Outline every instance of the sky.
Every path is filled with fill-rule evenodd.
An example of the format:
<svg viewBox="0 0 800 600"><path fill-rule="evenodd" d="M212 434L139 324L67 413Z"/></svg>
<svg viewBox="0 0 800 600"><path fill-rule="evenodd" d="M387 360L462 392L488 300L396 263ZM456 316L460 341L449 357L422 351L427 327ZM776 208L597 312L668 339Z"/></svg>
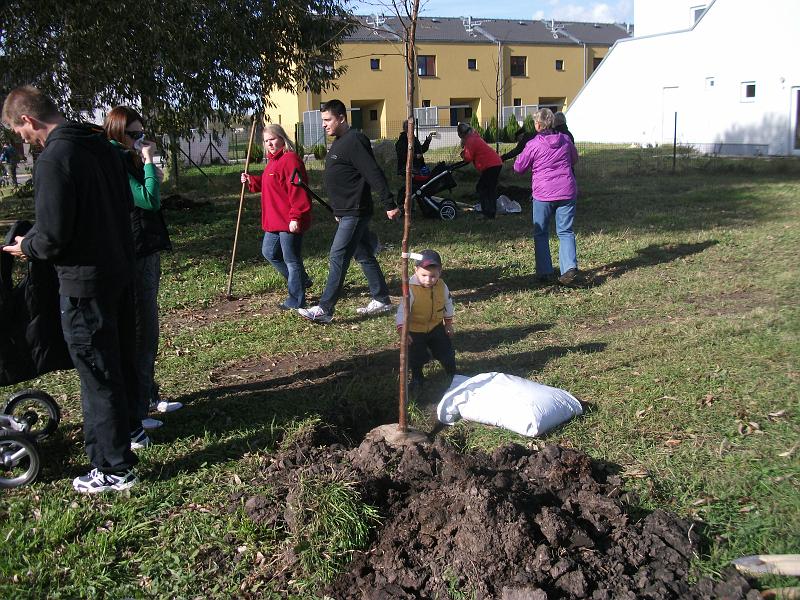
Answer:
<svg viewBox="0 0 800 600"><path fill-rule="evenodd" d="M421 0L421 16L455 17L468 16L479 18L552 19L561 20L595 22L633 22L633 0L609 0L605 2L592 0ZM375 12L381 12L388 15L393 13L391 0L356 0L350 3L355 14L371 14Z"/></svg>

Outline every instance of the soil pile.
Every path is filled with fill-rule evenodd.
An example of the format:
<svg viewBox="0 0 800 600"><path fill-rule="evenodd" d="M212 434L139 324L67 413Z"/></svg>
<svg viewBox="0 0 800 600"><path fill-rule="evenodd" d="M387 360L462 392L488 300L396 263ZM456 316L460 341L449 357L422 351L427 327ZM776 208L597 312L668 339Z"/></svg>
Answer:
<svg viewBox="0 0 800 600"><path fill-rule="evenodd" d="M348 450L330 429L309 435L284 449L265 468L264 477L276 493L248 498L245 504L249 517L258 523L291 528L293 520L285 499L291 497L298 479L336 470L357 482L364 501L378 508L383 518L367 551L357 554L347 570L321 592L338 600L420 599L460 597L505 600L530 600L590 598L594 600L708 598L757 599L761 596L732 569L721 583L705 579L691 587L687 581L691 561L701 541L692 524L662 510L646 514L636 510L634 500L622 490L620 478L608 466L594 462L583 453L553 445L533 450L514 444L499 449L492 454L463 455L441 440L428 444L398 446L372 434L357 448ZM288 555L276 578L292 579L292 557Z"/></svg>

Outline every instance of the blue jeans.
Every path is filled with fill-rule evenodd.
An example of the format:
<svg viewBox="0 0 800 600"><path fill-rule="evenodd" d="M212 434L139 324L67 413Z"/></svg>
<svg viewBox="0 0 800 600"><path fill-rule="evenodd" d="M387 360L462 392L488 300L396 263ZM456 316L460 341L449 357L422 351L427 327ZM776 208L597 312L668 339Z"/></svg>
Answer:
<svg viewBox="0 0 800 600"><path fill-rule="evenodd" d="M154 377L154 368L159 342L158 294L161 272L160 252L136 259L136 275L134 283L136 338L136 368L138 380L137 415L140 420L146 418L149 411L149 404L156 396Z"/></svg>
<svg viewBox="0 0 800 600"><path fill-rule="evenodd" d="M552 275L554 271L551 258L549 243L549 227L551 216L555 213L556 230L559 240L559 259L560 271L562 275L571 269L577 269L577 261L575 235L573 231L573 226L576 204L576 200L548 201L541 201L534 199L533 204L534 247L535 251L536 275L541 276Z"/></svg>
<svg viewBox="0 0 800 600"><path fill-rule="evenodd" d="M288 308L301 308L305 306L305 290L309 283L310 279L304 267L302 256L302 241L303 235L286 232L265 232L262 245L262 254L283 277L287 282L288 296L284 303Z"/></svg>
<svg viewBox="0 0 800 600"><path fill-rule="evenodd" d="M325 288L318 304L327 314L333 314L342 289L351 259L355 257L367 279L372 298L383 303L390 303L387 284L374 252L374 238L368 228L370 217L344 216L339 219L338 226L331 247L329 257L329 272Z"/></svg>

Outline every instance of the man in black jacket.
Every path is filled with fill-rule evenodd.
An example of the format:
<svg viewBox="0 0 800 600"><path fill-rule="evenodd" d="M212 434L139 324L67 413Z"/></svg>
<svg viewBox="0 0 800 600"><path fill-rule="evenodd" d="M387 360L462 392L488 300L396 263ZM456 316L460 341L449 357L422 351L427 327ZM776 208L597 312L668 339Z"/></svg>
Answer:
<svg viewBox="0 0 800 600"><path fill-rule="evenodd" d="M109 143L101 129L66 121L49 98L32 86L25 86L9 92L3 107L2 119L27 142L45 146L36 163L33 181L36 223L28 233L2 249L10 254L53 262L58 273L62 325L66 342L81 381L81 394L86 451L94 468L87 475L75 478L72 484L77 492L86 493L128 489L138 481L133 468L138 459L131 449L150 445L136 417L135 337L131 283L134 270L134 252L129 213L133 205L127 175L119 154Z"/></svg>
<svg viewBox="0 0 800 600"><path fill-rule="evenodd" d="M328 324L332 319L350 262L353 257L358 261L367 279L372 299L366 307L357 309L359 314L368 315L386 312L392 308L385 278L375 255L369 224L373 212L372 189L377 192L390 220L394 219L399 213L390 191L384 174L375 160L369 139L360 132L350 129L344 104L338 100L329 100L321 108L323 125L327 134L336 137L326 156L324 178L329 200L338 224L329 255L329 272L325 288L318 305L307 309L298 309L299 314L309 320Z"/></svg>
<svg viewBox="0 0 800 600"><path fill-rule="evenodd" d="M402 122L402 130L395 145L397 160L397 174L404 176L406 169L408 146L408 133L407 135L408 120ZM414 135L413 152L412 173L418 173L425 166L424 153L428 151L432 139L434 134L431 131L426 137L424 142L420 143L419 139Z"/></svg>

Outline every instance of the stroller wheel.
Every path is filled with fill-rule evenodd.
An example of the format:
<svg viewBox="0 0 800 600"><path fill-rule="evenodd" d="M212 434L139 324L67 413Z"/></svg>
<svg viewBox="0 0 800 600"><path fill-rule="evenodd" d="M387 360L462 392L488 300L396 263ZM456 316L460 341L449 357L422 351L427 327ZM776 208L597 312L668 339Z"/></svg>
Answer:
<svg viewBox="0 0 800 600"><path fill-rule="evenodd" d="M439 210L439 216L441 220L452 220L456 218L457 214L457 207L455 203L449 200L445 200L441 202Z"/></svg>
<svg viewBox="0 0 800 600"><path fill-rule="evenodd" d="M40 466L40 458L34 441L26 435L6 430L0 430L0 488L13 488L25 485L34 481L39 474Z"/></svg>
<svg viewBox="0 0 800 600"><path fill-rule="evenodd" d="M13 394L3 410L4 414L10 415L28 423L29 427L28 433L37 440L45 439L57 429L60 421L60 410L58 405L50 395L40 390L28 389Z"/></svg>

